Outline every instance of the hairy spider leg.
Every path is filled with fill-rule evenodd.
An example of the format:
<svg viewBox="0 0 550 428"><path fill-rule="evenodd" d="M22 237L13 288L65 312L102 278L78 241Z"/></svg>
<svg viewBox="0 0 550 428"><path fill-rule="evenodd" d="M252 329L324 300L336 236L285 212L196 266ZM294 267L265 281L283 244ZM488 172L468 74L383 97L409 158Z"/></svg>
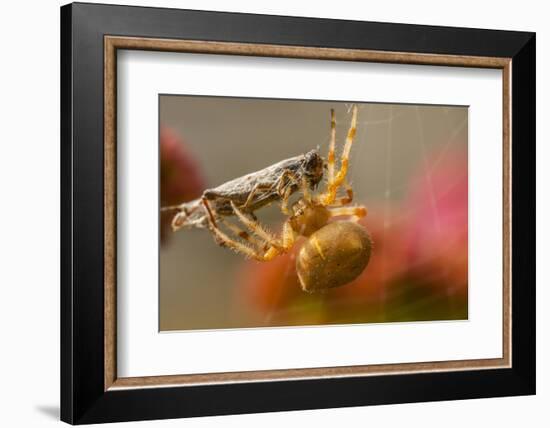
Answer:
<svg viewBox="0 0 550 428"><path fill-rule="evenodd" d="M235 225L216 216L214 211L206 198L202 198L202 202L208 214L210 229L219 245L227 247L248 257L261 261L271 260L285 250L275 237L261 226L256 220L256 217L252 214L253 219L246 216L241 210L237 208L234 202L230 200L230 203L235 214L241 222L250 230L251 234L249 234ZM263 244L262 248L253 248L239 241L232 238L219 228L218 221L223 224L237 236L256 246ZM283 243L292 246L294 242L287 231L283 235ZM292 229L288 226L283 230Z"/></svg>
<svg viewBox="0 0 550 428"><path fill-rule="evenodd" d="M246 231L242 229L238 226L229 221L226 221L224 218L220 217L219 222L236 236L244 240L257 247L261 245L265 245L265 241L262 241Z"/></svg>
<svg viewBox="0 0 550 428"><path fill-rule="evenodd" d="M268 246L261 249L257 248L253 248L236 240L231 238L217 227L213 226L211 231L214 235L216 242L221 246L229 248L238 253L244 254L246 257L264 262L269 261L286 252L294 245L295 236L289 221L286 221L283 226L283 240L284 248L279 248L272 246ZM236 231L240 229L236 225L231 225ZM250 240L251 236L249 234L245 239Z"/></svg>
<svg viewBox="0 0 550 428"><path fill-rule="evenodd" d="M352 116L344 147L340 159L340 170L331 178L329 173L329 177L326 190L321 196L320 201L325 206L333 204L336 199L337 192L340 186L342 186L345 182L348 169L349 160L349 156L356 132L357 122L357 105L352 106ZM332 161L333 167L335 160L330 161L330 151L327 163L329 167ZM349 184L347 188L349 189Z"/></svg>
<svg viewBox="0 0 550 428"><path fill-rule="evenodd" d="M282 249L282 245L276 237L268 231L258 222L249 218L235 205L233 201L229 201L234 212L237 217L245 226L252 233L258 236L269 244L269 245L278 249Z"/></svg>
<svg viewBox="0 0 550 428"><path fill-rule="evenodd" d="M351 216L353 221L357 221L367 215L367 210L364 206L358 205L360 206L342 207L329 207L329 212L331 217L346 216Z"/></svg>
<svg viewBox="0 0 550 428"><path fill-rule="evenodd" d="M246 257L251 258L258 260L263 261L263 259L256 249L252 248L245 244L237 240L231 238L215 225L211 225L211 231L214 236L215 240L220 246L229 248L238 253L244 254Z"/></svg>
<svg viewBox="0 0 550 428"><path fill-rule="evenodd" d="M274 236L262 227L259 222L250 219L231 202L232 207L236 215L243 224L249 229L251 233L259 236L259 238L264 240L268 247L263 254L256 254L258 255L257 259L264 261L270 260L279 255L287 252L294 245L295 239L295 233L291 226L290 219L284 222L282 232L282 237L279 239Z"/></svg>
<svg viewBox="0 0 550 428"><path fill-rule="evenodd" d="M208 222L209 228L214 237L215 241L221 246L226 247L249 258L250 258L260 261L267 261L272 259L281 253L270 245L268 250L262 253L257 248L253 248L237 240L232 238L219 228L215 219L215 215L206 198L203 198L202 201L208 214ZM240 235L241 230L237 226L233 225L229 229L248 241L252 238ZM220 218L220 222L227 224L224 220Z"/></svg>
<svg viewBox="0 0 550 428"><path fill-rule="evenodd" d="M348 182L346 178L342 184L343 188L344 187L346 194L347 195L336 199L332 204L330 204L331 207L335 207L344 206L350 204L353 200L354 195L353 190L351 186Z"/></svg>

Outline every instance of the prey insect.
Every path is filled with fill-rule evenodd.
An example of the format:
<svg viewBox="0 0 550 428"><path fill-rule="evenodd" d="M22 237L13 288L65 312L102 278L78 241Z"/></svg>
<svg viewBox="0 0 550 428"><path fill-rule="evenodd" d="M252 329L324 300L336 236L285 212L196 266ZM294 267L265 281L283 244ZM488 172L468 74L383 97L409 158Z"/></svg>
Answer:
<svg viewBox="0 0 550 428"><path fill-rule="evenodd" d="M221 217L234 215L233 204L242 212L254 216L255 211L275 201L283 201L283 212L288 213L287 201L304 182L307 187L313 190L321 180L323 176L323 160L317 150L312 150L307 153L284 160L260 170L229 181L217 187L205 190L200 198L171 207L162 207L163 211L175 210L177 212L172 221L172 227L174 231L184 227L208 228L211 223L217 224Z"/></svg>
<svg viewBox="0 0 550 428"><path fill-rule="evenodd" d="M353 199L353 190L347 179L350 154L357 128L357 106L353 105L350 125L340 157L338 168L336 168L336 123L334 110L331 110L331 130L329 150L326 161L316 150L280 162L261 170L227 182L215 188L206 190L200 199L169 208L179 210L171 222L174 230L184 227L208 228L218 244L250 258L260 261L268 261L291 250L300 236L306 238L296 257L296 269L302 289L309 292L322 291L349 283L363 271L370 260L372 241L368 232L356 222L368 213L363 205L350 206ZM279 237L275 235L264 227L256 218L255 211L275 201L280 202L282 213L288 217L284 223ZM327 171L326 184L321 192L313 193L324 176L325 166ZM300 198L289 206L289 197L296 192L300 192ZM226 220L230 216L236 216L239 225ZM337 196L341 188L345 191L345 196ZM336 217L348 217L348 220L332 220Z"/></svg>

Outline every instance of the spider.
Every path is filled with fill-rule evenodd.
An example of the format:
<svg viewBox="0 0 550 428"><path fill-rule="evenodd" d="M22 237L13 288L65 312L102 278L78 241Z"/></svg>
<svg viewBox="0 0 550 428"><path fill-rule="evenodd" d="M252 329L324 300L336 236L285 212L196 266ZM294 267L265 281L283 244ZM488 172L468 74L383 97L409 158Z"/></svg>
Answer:
<svg viewBox="0 0 550 428"><path fill-rule="evenodd" d="M252 213L248 212L237 206L233 200L229 201L234 214L246 230L226 220L217 214L206 198L201 199L207 211L207 226L218 244L257 261L265 262L290 251L301 235L306 239L299 251L296 260L296 269L302 289L308 292L322 291L349 283L363 271L369 262L372 248L372 240L366 229L356 222L367 214L366 208L361 205L349 206L353 200L353 189L346 179L349 163L350 152L356 132L357 120L357 106L353 105L351 122L340 158L340 166L336 168L335 154L336 136L335 112L331 108L331 129L329 149L327 157L323 162L326 167L327 177L325 189L317 194L312 193L311 184L303 173L299 182L296 174L288 170L289 183L299 190L301 197L288 208L291 191L281 193L281 211L289 217L284 222L280 236L276 236L261 224ZM338 192L342 187L347 195L338 197ZM220 227L221 223L234 237L230 236ZM334 217L345 217L349 219L331 221Z"/></svg>

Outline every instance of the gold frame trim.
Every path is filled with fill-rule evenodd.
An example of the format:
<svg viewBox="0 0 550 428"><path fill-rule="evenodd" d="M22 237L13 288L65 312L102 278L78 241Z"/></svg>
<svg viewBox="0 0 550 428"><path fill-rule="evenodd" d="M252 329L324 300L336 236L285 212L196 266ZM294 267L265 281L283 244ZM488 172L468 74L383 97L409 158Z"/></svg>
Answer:
<svg viewBox="0 0 550 428"><path fill-rule="evenodd" d="M185 386L204 384L232 383L319 378L330 378L464 370L506 368L511 367L511 200L512 165L511 160L511 58L486 57L373 51L364 50L202 41L110 36L104 36L104 43L104 327L104 390L152 387ZM310 59L452 66L502 69L503 76L503 358L486 359L333 367L178 375L118 378L116 364L116 134L116 53L118 49L159 51Z"/></svg>

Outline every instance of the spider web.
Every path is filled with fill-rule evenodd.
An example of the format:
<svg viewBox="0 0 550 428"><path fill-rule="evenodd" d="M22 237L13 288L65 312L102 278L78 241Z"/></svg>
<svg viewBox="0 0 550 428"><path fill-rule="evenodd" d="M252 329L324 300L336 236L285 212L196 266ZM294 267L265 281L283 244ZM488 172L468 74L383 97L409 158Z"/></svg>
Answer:
<svg viewBox="0 0 550 428"><path fill-rule="evenodd" d="M382 239L386 238L387 231L391 226L391 219L397 216L391 214L394 194L403 192L408 185L407 180L398 185L393 183L393 166L396 153L402 146L402 141L395 141L394 134L400 118L405 114L394 112L400 104L385 104L388 113L382 118L373 118L375 109L379 108L380 104L359 104L357 132L351 153L350 166L348 172L348 180L352 186L356 178L358 169L362 167L360 163L373 152L374 145L382 145L384 149L384 155L381 159L382 163L382 170L379 176L379 182L383 183L382 200L384 223ZM454 186L452 182L447 189L435 191L433 174L459 134L467 129L467 114L461 122L453 124L448 120L449 130L445 140L437 146L437 157L430 157L430 151L426 143L426 120L422 113L422 105L406 106L413 110L414 125L409 127L408 131L415 136L415 148L420 154L419 166L423 172L423 180L427 185L429 196L430 209L435 221L434 228L441 229L440 207L438 205L438 197L440 198ZM282 295L286 281L294 268L295 258L293 253L290 263L286 263L284 276L274 300L273 309L266 314L264 321L269 326L277 310L278 302ZM337 127L347 127L352 104L346 104L347 116L338 118ZM369 136L375 128L382 129L384 138L375 141ZM322 153L327 153L330 141L330 136L329 132L319 148ZM391 274L385 258L382 262L383 276ZM412 213L401 210L399 214L399 220L406 220ZM338 138L336 144L337 149L336 160L343 145L342 138ZM449 116L450 110L457 107L440 106L445 116ZM389 297L383 288L380 305L384 305L384 301ZM328 294L322 294L321 301L327 300ZM368 205L368 200L361 200L360 202Z"/></svg>

